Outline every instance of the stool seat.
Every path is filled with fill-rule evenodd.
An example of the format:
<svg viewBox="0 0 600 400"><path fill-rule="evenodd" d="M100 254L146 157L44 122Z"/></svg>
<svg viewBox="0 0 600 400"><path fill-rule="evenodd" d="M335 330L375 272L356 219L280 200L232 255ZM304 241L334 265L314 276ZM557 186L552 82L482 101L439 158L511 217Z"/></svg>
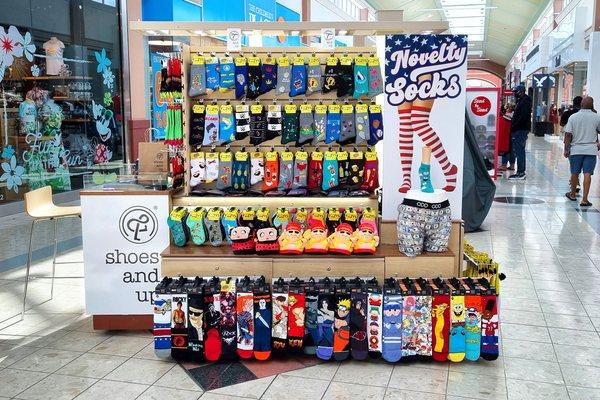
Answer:
<svg viewBox="0 0 600 400"><path fill-rule="evenodd" d="M52 218L73 216L73 217L81 215L81 206L57 206L52 204L50 205L45 205L41 207L37 207L29 212L28 213L31 217L36 218Z"/></svg>

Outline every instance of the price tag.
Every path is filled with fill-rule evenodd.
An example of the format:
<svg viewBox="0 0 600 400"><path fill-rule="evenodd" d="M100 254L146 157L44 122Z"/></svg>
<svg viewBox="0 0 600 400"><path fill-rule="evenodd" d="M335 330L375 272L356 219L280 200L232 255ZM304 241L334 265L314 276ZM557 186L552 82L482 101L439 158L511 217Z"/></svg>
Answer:
<svg viewBox="0 0 600 400"><path fill-rule="evenodd" d="M308 153L304 151L297 151L295 155L296 160L305 161L308 159Z"/></svg>
<svg viewBox="0 0 600 400"><path fill-rule="evenodd" d="M376 220L377 216L377 212L372 208L370 207L368 207L364 209L362 213L362 219L365 220Z"/></svg>
<svg viewBox="0 0 600 400"><path fill-rule="evenodd" d="M319 151L313 151L311 154L311 159L317 161L322 161L323 159L323 153Z"/></svg>
<svg viewBox="0 0 600 400"><path fill-rule="evenodd" d="M347 221L353 222L357 221L358 218L358 214L356 210L350 207L346 209L344 213L344 219Z"/></svg>
<svg viewBox="0 0 600 400"><path fill-rule="evenodd" d="M219 107L220 106L211 104L206 106L206 113L209 114L218 114L219 110Z"/></svg>
<svg viewBox="0 0 600 400"><path fill-rule="evenodd" d="M279 208L276 213L276 219L283 221L289 221L290 217L289 211L285 208Z"/></svg>
<svg viewBox="0 0 600 400"><path fill-rule="evenodd" d="M197 55L192 55L192 64L195 65L201 65L205 64L205 58L203 55L199 55L195 54Z"/></svg>
<svg viewBox="0 0 600 400"><path fill-rule="evenodd" d="M312 211L312 218L320 220L323 222L325 222L325 210L320 208L314 208Z"/></svg>
<svg viewBox="0 0 600 400"><path fill-rule="evenodd" d="M222 64L226 64L233 63L233 59L230 57L221 57L220 59L220 63Z"/></svg>
<svg viewBox="0 0 600 400"><path fill-rule="evenodd" d="M227 50L230 51L241 51L241 45L242 33L241 28L228 28L227 31Z"/></svg>
<svg viewBox="0 0 600 400"><path fill-rule="evenodd" d="M327 105L321 104L317 104L319 105L315 105L315 113L318 114L326 114L327 112Z"/></svg>
<svg viewBox="0 0 600 400"><path fill-rule="evenodd" d="M200 114L205 113L206 109L206 106L202 104L195 104L192 109L193 113L198 114Z"/></svg>
<svg viewBox="0 0 600 400"><path fill-rule="evenodd" d="M329 113L340 113L341 108L339 104L332 104L328 106L328 109Z"/></svg>
<svg viewBox="0 0 600 400"><path fill-rule="evenodd" d="M368 105L366 104L357 104L356 107L356 112L359 113L367 113L368 111Z"/></svg>
<svg viewBox="0 0 600 400"><path fill-rule="evenodd" d="M206 210L204 208L201 208L197 209L196 211L196 209L190 212L190 218L193 220L198 220L203 219L205 214L206 214Z"/></svg>
<svg viewBox="0 0 600 400"><path fill-rule="evenodd" d="M296 113L297 111L297 105L295 104L286 104L284 107L285 114L286 113Z"/></svg>
<svg viewBox="0 0 600 400"><path fill-rule="evenodd" d="M355 64L359 66L366 66L367 64L367 58L363 56L357 56L355 59Z"/></svg>
<svg viewBox="0 0 600 400"><path fill-rule="evenodd" d="M250 157L254 160L262 160L263 158L263 153L258 151L259 152L255 151L256 152L252 152Z"/></svg>
<svg viewBox="0 0 600 400"><path fill-rule="evenodd" d="M235 153L235 157L236 161L241 161L243 162L248 160L249 153L244 151L238 151Z"/></svg>
<svg viewBox="0 0 600 400"><path fill-rule="evenodd" d="M339 221L341 217L341 214L338 208L329 208L328 213L328 220L333 221Z"/></svg>
<svg viewBox="0 0 600 400"><path fill-rule="evenodd" d="M236 111L236 112L240 113L244 112L248 112L249 108L249 106L247 105L238 104L235 109Z"/></svg>
<svg viewBox="0 0 600 400"><path fill-rule="evenodd" d="M271 65L275 65L276 63L276 61L274 57L267 57L263 60L263 64Z"/></svg>
<svg viewBox="0 0 600 400"><path fill-rule="evenodd" d="M305 61L303 56L295 56L293 60L293 64L296 65L304 65Z"/></svg>
<svg viewBox="0 0 600 400"><path fill-rule="evenodd" d="M353 152L355 151L351 152L350 153L350 159L353 160L362 160L363 158L363 152L359 151Z"/></svg>
<svg viewBox="0 0 600 400"><path fill-rule="evenodd" d="M274 151L269 151L271 152L267 152L265 156L266 161L277 161L278 155L278 153Z"/></svg>
<svg viewBox="0 0 600 400"><path fill-rule="evenodd" d="M278 65L283 67L291 65L290 64L290 62L289 57L285 56L281 56L283 57L279 57L277 60Z"/></svg>
<svg viewBox="0 0 600 400"><path fill-rule="evenodd" d="M250 221L254 220L256 214L254 209L250 208L245 208L247 209L242 210L241 215L242 213L242 220Z"/></svg>
<svg viewBox="0 0 600 400"><path fill-rule="evenodd" d="M336 160L337 158L337 153L334 151L326 151L324 157L326 158L324 159L329 161L333 160Z"/></svg>
<svg viewBox="0 0 600 400"><path fill-rule="evenodd" d="M320 58L315 56L311 56L310 58L309 56L308 65L311 66L315 66L320 65Z"/></svg>
<svg viewBox="0 0 600 400"><path fill-rule="evenodd" d="M326 61L326 65L329 66L336 66L338 63L338 58L334 56L329 56L331 57L327 57Z"/></svg>
<svg viewBox="0 0 600 400"><path fill-rule="evenodd" d="M300 112L303 113L312 113L312 105L310 104L302 104L300 107Z"/></svg>
<svg viewBox="0 0 600 400"><path fill-rule="evenodd" d="M308 215L308 211L303 207L302 207L298 209L296 213L296 221L301 222L303 222L307 220Z"/></svg>
<svg viewBox="0 0 600 400"><path fill-rule="evenodd" d="M218 61L216 57L208 56L210 57L205 57L205 63L208 64L214 64L218 63Z"/></svg>
<svg viewBox="0 0 600 400"><path fill-rule="evenodd" d="M288 151L285 151L281 153L281 159L284 161L291 161L294 159L294 155L292 152Z"/></svg>
<svg viewBox="0 0 600 400"><path fill-rule="evenodd" d="M347 65L345 66L352 65L352 57L347 55L340 57L340 61L341 65Z"/></svg>
<svg viewBox="0 0 600 400"><path fill-rule="evenodd" d="M207 216L208 220L213 221L219 221L221 217L222 211L220 208L213 208L209 210Z"/></svg>
<svg viewBox="0 0 600 400"><path fill-rule="evenodd" d="M217 161L219 157L219 153L211 152L210 153L206 153L206 159L207 163L210 161Z"/></svg>
<svg viewBox="0 0 600 400"><path fill-rule="evenodd" d="M191 153L190 154L190 158L193 159L203 159L204 157L204 152L193 152Z"/></svg>
<svg viewBox="0 0 600 400"><path fill-rule="evenodd" d="M255 56L250 56L252 57L248 57L248 65L251 66L259 66L260 64L260 58Z"/></svg>
<svg viewBox="0 0 600 400"><path fill-rule="evenodd" d="M233 221L237 220L239 212L239 210L238 209L234 207L231 207L224 211L224 219Z"/></svg>
<svg viewBox="0 0 600 400"><path fill-rule="evenodd" d="M223 152L219 153L219 158L221 162L227 162L232 161L233 157L233 154L229 151L225 151L227 152Z"/></svg>
<svg viewBox="0 0 600 400"><path fill-rule="evenodd" d="M233 106L230 104L224 104L220 106L220 113L225 114L229 114L233 113Z"/></svg>
<svg viewBox="0 0 600 400"><path fill-rule="evenodd" d="M261 114L263 111L263 105L259 104L254 104L250 106L250 110L252 114Z"/></svg>
<svg viewBox="0 0 600 400"><path fill-rule="evenodd" d="M270 104L272 105L268 105L268 111L271 112L281 112L281 106L276 104Z"/></svg>
<svg viewBox="0 0 600 400"><path fill-rule="evenodd" d="M234 60L235 65L238 66L245 66L247 64L247 60L246 57L236 57Z"/></svg>
<svg viewBox="0 0 600 400"><path fill-rule="evenodd" d="M340 161L344 161L348 160L348 152L346 151L342 151L337 153L337 160Z"/></svg>
<svg viewBox="0 0 600 400"><path fill-rule="evenodd" d="M373 55L374 56L370 56L368 60L368 65L371 66L379 66L380 64L379 59L377 56Z"/></svg>
<svg viewBox="0 0 600 400"><path fill-rule="evenodd" d="M349 114L353 113L354 109L353 105L351 104L345 104L341 106L341 110L342 114Z"/></svg>
<svg viewBox="0 0 600 400"><path fill-rule="evenodd" d="M369 152L366 152L365 155L365 159L368 161L373 161L377 160L377 153L373 151Z"/></svg>
<svg viewBox="0 0 600 400"><path fill-rule="evenodd" d="M267 208L260 208L256 213L256 218L260 221L268 221L270 216L270 210Z"/></svg>
<svg viewBox="0 0 600 400"><path fill-rule="evenodd" d="M372 113L380 113L382 109L380 104L372 104L370 105L369 106L369 112Z"/></svg>

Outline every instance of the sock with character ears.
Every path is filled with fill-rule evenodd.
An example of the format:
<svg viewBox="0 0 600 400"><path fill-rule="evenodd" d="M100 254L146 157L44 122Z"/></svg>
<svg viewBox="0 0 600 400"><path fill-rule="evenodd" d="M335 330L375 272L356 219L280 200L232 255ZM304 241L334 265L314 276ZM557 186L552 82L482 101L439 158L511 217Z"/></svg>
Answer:
<svg viewBox="0 0 600 400"><path fill-rule="evenodd" d="M420 137L424 144L432 149L432 154L437 160L446 178L446 185L444 188L445 191L450 192L454 191L456 187L458 168L450 162L442 142L437 134L432 128L429 123L431 108L415 106L412 106L411 119L412 128L416 134Z"/></svg>
<svg viewBox="0 0 600 400"><path fill-rule="evenodd" d="M269 292L255 291L254 296L254 326L255 330L254 347L254 358L261 361L267 360L271 354L271 323L272 319L271 302L271 296Z"/></svg>
<svg viewBox="0 0 600 400"><path fill-rule="evenodd" d="M498 337L499 321L497 307L497 296L493 295L485 295L481 297L482 310L481 329L481 357L486 360L493 360L497 359L499 354Z"/></svg>
<svg viewBox="0 0 600 400"><path fill-rule="evenodd" d="M220 60L219 68L220 74L220 85L219 92L226 92L234 89L235 85L235 67L233 61L230 57L225 57Z"/></svg>
<svg viewBox="0 0 600 400"><path fill-rule="evenodd" d="M237 318L237 353L240 358L245 359L249 359L253 357L255 330L254 327L254 307L253 294L250 292L237 292L236 306Z"/></svg>
<svg viewBox="0 0 600 400"><path fill-rule="evenodd" d="M450 296L446 294L434 294L432 306L432 345L433 351L432 356L435 361L444 362L448 361L449 341L450 327L451 323L450 316Z"/></svg>
<svg viewBox="0 0 600 400"><path fill-rule="evenodd" d="M202 60L202 63L192 64L190 68L190 78L188 95L191 97L199 96L206 93L206 70L204 60Z"/></svg>
<svg viewBox="0 0 600 400"><path fill-rule="evenodd" d="M249 135L250 131L250 121L249 106L245 105L237 105L235 115L235 123L236 127L235 140L243 140Z"/></svg>
<svg viewBox="0 0 600 400"><path fill-rule="evenodd" d="M402 183L399 189L398 189L400 193L407 193L411 188L411 177L413 154L414 149L413 138L413 130L411 122L411 108L398 108L399 126L399 143L400 165L402 173Z"/></svg>
<svg viewBox="0 0 600 400"><path fill-rule="evenodd" d="M220 80L219 67L218 60L214 57L209 57L205 59L206 75L206 88L207 94L218 90L220 86Z"/></svg>
<svg viewBox="0 0 600 400"><path fill-rule="evenodd" d="M477 294L478 295L465 295L465 331L466 329L465 340L466 344L465 349L466 359L472 361L476 361L480 358L481 346L481 296Z"/></svg>
<svg viewBox="0 0 600 400"><path fill-rule="evenodd" d="M272 296L272 326L271 330L272 348L274 353L281 354L285 353L287 341L288 319L288 293L278 292L273 291Z"/></svg>
<svg viewBox="0 0 600 400"><path fill-rule="evenodd" d="M274 89L277 83L277 67L274 60L270 61L265 60L262 64L261 68L262 76L261 84L260 89L261 93L266 93Z"/></svg>
<svg viewBox="0 0 600 400"><path fill-rule="evenodd" d="M317 357L323 360L330 360L333 354L334 330L334 320L335 294L318 294L317 322L318 338L316 353Z"/></svg>
<svg viewBox="0 0 600 400"><path fill-rule="evenodd" d="M312 355L316 355L316 345L319 340L317 326L317 310L318 296L315 294L306 294L305 299L306 308L305 315L306 313L305 324L305 331L303 343L303 350L305 354Z"/></svg>
<svg viewBox="0 0 600 400"><path fill-rule="evenodd" d="M289 310L288 317L288 321L287 344L289 349L300 351L303 345L303 340L305 332L305 316L306 298L304 293L291 293L290 291L288 298Z"/></svg>
<svg viewBox="0 0 600 400"><path fill-rule="evenodd" d="M350 323L350 345L352 358L356 360L363 360L367 358L368 353L367 330L367 293L351 293L351 300Z"/></svg>
<svg viewBox="0 0 600 400"><path fill-rule="evenodd" d="M384 295L383 310L382 349L382 355L385 360L389 362L396 362L400 360L402 356L402 319L403 299L401 295L390 294L392 295Z"/></svg>
<svg viewBox="0 0 600 400"><path fill-rule="evenodd" d="M241 99L245 97L247 92L248 82L248 67L244 58L240 59L241 60L235 59L235 93L236 99Z"/></svg>
<svg viewBox="0 0 600 400"><path fill-rule="evenodd" d="M303 63L303 65L293 65L291 69L291 85L289 95L291 97L302 95L306 93L307 73L306 67Z"/></svg>

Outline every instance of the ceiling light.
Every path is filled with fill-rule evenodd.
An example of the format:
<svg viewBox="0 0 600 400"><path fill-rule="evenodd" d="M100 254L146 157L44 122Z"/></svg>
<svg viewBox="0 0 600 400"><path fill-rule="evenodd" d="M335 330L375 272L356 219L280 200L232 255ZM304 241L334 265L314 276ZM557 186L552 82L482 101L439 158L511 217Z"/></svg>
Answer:
<svg viewBox="0 0 600 400"><path fill-rule="evenodd" d="M349 32L346 30L339 30L338 33L338 35L343 36L347 34Z"/></svg>
<svg viewBox="0 0 600 400"><path fill-rule="evenodd" d="M206 36L207 35L205 31L201 30L192 31L194 32L194 34L202 36Z"/></svg>
<svg viewBox="0 0 600 400"><path fill-rule="evenodd" d="M300 35L300 31L298 30L293 30L290 32L291 36L298 36Z"/></svg>
<svg viewBox="0 0 600 400"><path fill-rule="evenodd" d="M170 34L169 33L169 30L163 30L165 29L159 31L166 35Z"/></svg>

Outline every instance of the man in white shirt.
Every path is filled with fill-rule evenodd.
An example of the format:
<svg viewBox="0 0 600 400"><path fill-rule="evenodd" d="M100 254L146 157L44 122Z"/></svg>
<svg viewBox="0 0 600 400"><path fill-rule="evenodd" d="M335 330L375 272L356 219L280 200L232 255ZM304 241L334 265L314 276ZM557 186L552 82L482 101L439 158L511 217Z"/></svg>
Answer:
<svg viewBox="0 0 600 400"><path fill-rule="evenodd" d="M598 149L598 134L600 131L600 116L593 111L593 98L585 97L582 102L580 111L570 117L565 128L564 155L570 161L571 178L570 183L571 191L566 193L566 197L573 201L576 201L576 189L580 173L584 172L583 191L583 196L580 206L588 207L592 205L588 199L592 176L595 168Z"/></svg>

